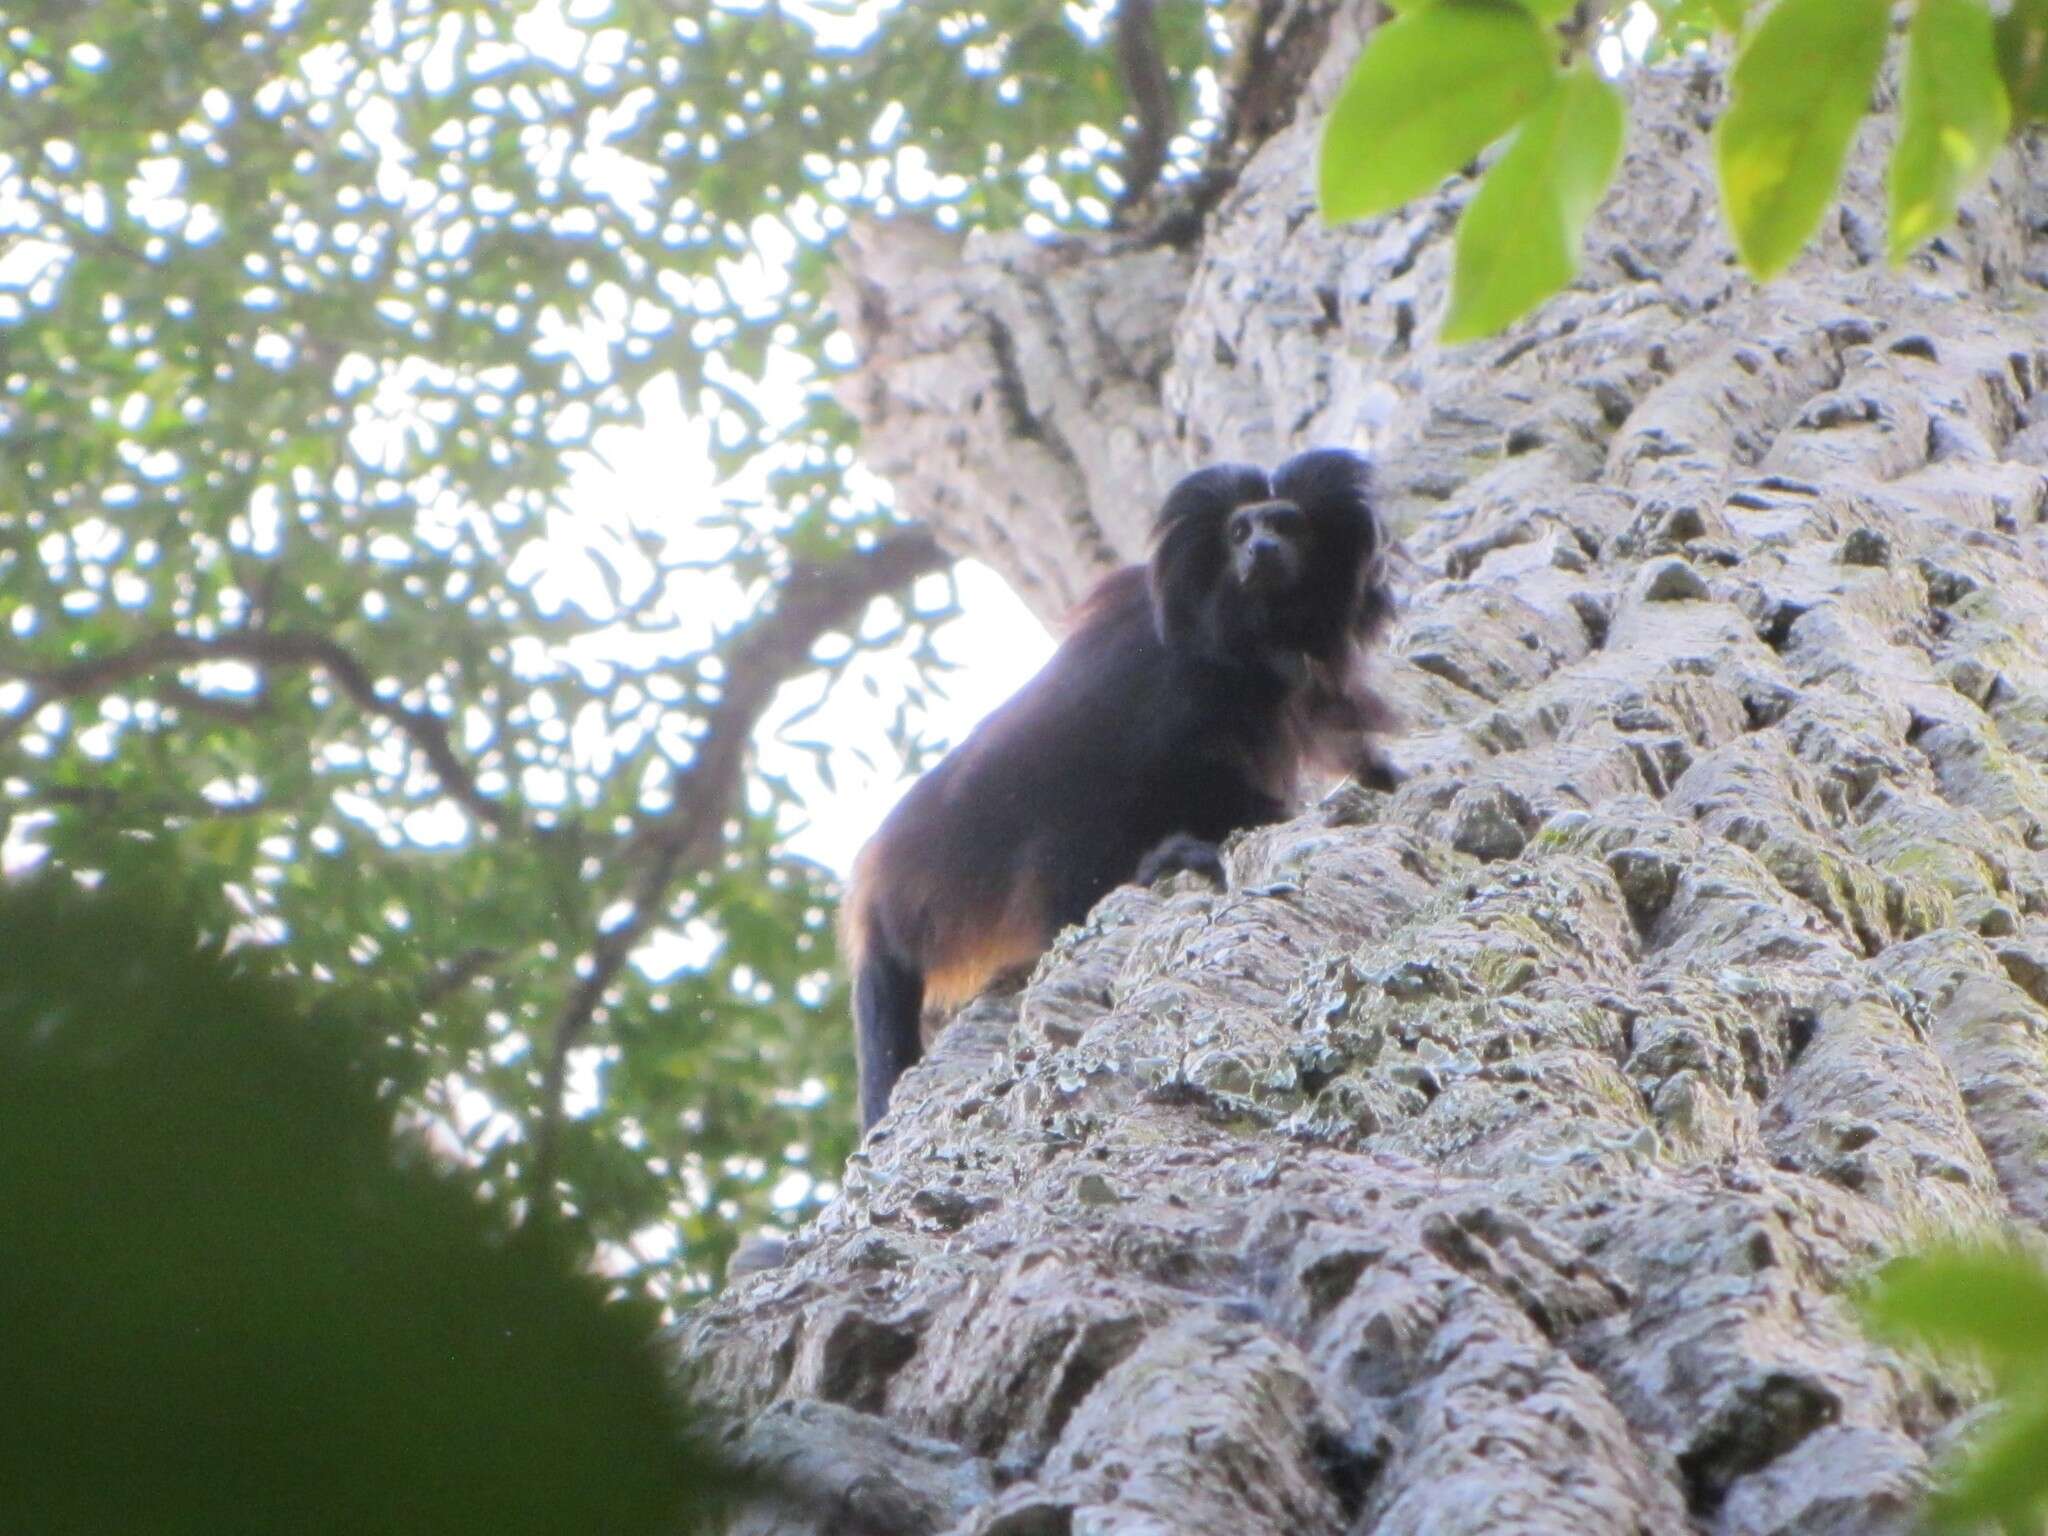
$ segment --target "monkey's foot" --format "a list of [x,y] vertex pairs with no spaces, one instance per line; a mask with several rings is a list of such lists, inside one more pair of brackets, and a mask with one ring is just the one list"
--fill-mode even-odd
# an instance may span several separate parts
[[1141,860],[1135,878],[1138,885],[1149,886],[1170,875],[1181,872],[1195,873],[1207,878],[1221,890],[1228,890],[1228,880],[1218,844],[1179,832],[1164,839]]
[[1351,777],[1364,787],[1384,792],[1393,792],[1407,777],[1388,759],[1376,750],[1368,749],[1360,757],[1352,769]]

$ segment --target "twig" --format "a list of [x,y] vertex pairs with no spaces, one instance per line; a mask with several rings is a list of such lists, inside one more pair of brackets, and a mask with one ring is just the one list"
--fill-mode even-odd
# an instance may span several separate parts
[[500,947],[474,946],[438,966],[421,987],[419,1001],[422,1009],[430,1009],[442,998],[461,989],[480,976],[484,975],[508,957],[510,951]]
[[40,787],[33,798],[43,804],[79,807],[103,816],[116,814],[153,821],[226,819],[260,814],[275,809],[272,803],[261,799],[221,802],[202,799],[178,800],[136,800],[103,786],[57,786]]
[[[504,831],[514,819],[510,808],[486,795],[452,745],[446,722],[429,711],[412,709],[379,693],[374,679],[356,657],[327,637],[299,632],[234,631],[204,639],[172,632],[154,635],[123,651],[42,669],[0,655],[0,676],[25,681],[40,699],[69,699],[108,690],[162,669],[223,660],[243,661],[260,667],[306,666],[320,668],[365,713],[388,720],[426,758],[445,790],[481,821]],[[203,697],[180,685],[184,704]]]

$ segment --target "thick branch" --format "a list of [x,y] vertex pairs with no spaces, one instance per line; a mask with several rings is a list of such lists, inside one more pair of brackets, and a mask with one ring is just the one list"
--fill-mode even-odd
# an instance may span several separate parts
[[531,1186],[538,1198],[553,1186],[558,1168],[561,1109],[569,1056],[591,1025],[603,997],[650,926],[665,909],[675,883],[710,865],[721,848],[721,830],[740,794],[751,735],[780,687],[809,663],[812,650],[825,635],[852,625],[873,599],[901,590],[921,576],[944,568],[952,558],[922,529],[896,534],[867,551],[831,563],[799,565],[784,581],[774,609],[739,633],[723,652],[726,674],[720,699],[710,711],[693,760],[672,779],[672,808],[637,837],[626,860],[640,867],[629,896],[631,914],[596,940],[588,968],[561,1009],[543,1081]]
[[1237,63],[1226,91],[1223,119],[1209,145],[1200,172],[1177,189],[1177,194],[1152,223],[1136,235],[1137,245],[1187,247],[1199,238],[1205,218],[1231,188],[1252,154],[1294,120],[1309,75],[1324,52],[1340,0],[1260,0],[1238,30]]
[[1124,145],[1122,171],[1126,184],[1118,200],[1119,209],[1133,208],[1153,188],[1164,168],[1174,124],[1171,86],[1158,38],[1153,0],[1121,0],[1117,12],[1115,44],[1127,102],[1136,124]]
[[[241,661],[260,667],[310,666],[322,669],[362,711],[391,722],[426,759],[446,791],[483,822],[503,830],[513,817],[508,807],[483,793],[470,769],[455,752],[445,720],[428,711],[412,709],[379,693],[375,680],[356,657],[328,637],[304,633],[236,631],[205,639],[168,632],[147,638],[129,649],[54,667],[40,669],[15,660],[0,659],[0,676],[25,681],[42,700],[76,698],[109,690],[162,669],[213,661]],[[179,703],[204,698],[179,685]]]

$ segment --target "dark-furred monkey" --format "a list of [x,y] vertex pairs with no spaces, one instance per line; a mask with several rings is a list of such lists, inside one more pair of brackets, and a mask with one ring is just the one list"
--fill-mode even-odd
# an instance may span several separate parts
[[1273,473],[1245,464],[1218,465],[1188,475],[1171,490],[1158,516],[1150,562],[1111,573],[1079,607],[1071,633],[1043,669],[907,792],[857,859],[844,909],[844,942],[853,976],[863,1130],[881,1117],[898,1076],[920,1057],[922,1010],[964,1003],[1000,973],[1030,962],[1116,884],[1186,867],[1222,873],[1215,845],[1233,831],[1282,819],[1298,806],[1304,770],[1352,774],[1385,788],[1393,776],[1368,739],[1389,717],[1365,683],[1364,650],[1390,612],[1382,528],[1374,509],[1366,460],[1346,450],[1322,449],[1295,456]]

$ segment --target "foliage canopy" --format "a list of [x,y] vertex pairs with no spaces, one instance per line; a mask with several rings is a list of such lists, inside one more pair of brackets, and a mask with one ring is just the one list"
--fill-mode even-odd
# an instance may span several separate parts
[[[183,899],[212,932],[277,943],[297,976],[380,1007],[401,1047],[386,1063],[394,1092],[442,1126],[488,1194],[580,1212],[626,1267],[633,1233],[679,1234],[708,1273],[742,1221],[798,1217],[826,1193],[849,1144],[848,1049],[833,974],[830,874],[785,850],[795,791],[755,756],[757,726],[791,677],[836,674],[858,650],[894,643],[924,660],[948,595],[912,584],[945,564],[854,472],[849,423],[828,388],[845,351],[820,299],[830,237],[855,213],[919,205],[944,222],[1107,220],[1131,167],[1121,62],[1104,7],[657,3],[652,0],[112,0],[0,9],[0,801],[13,854],[118,876],[145,843],[184,871]],[[583,495],[610,426],[640,421],[650,386],[670,380],[706,437],[674,503],[595,506]],[[1196,4],[1145,17],[1152,85],[1181,123],[1196,120],[1223,38],[1218,18]],[[1201,145],[1186,135],[1145,148],[1144,174],[1189,175]],[[878,702],[913,750],[918,684]]]
[[9,1401],[24,1409],[0,1446],[0,1497],[13,1528],[56,1536],[122,1530],[169,1536],[280,1531],[669,1532],[733,1480],[684,1437],[650,1342],[656,1309],[648,1301],[606,1302],[559,1229],[529,1232],[513,1243],[464,1181],[392,1153],[392,1103],[378,1092],[382,1021],[352,1018],[332,993],[310,1014],[269,970],[277,957],[253,946],[226,957],[172,912],[145,871],[88,895],[61,873],[0,890],[0,926],[12,948],[0,984],[0,1234]]

